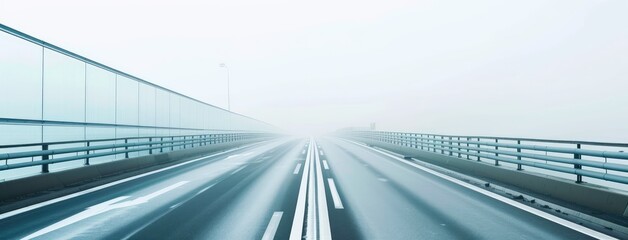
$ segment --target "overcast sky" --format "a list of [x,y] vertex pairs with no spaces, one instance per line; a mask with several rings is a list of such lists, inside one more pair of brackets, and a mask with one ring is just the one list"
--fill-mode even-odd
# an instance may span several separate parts
[[376,121],[378,129],[466,135],[471,134],[628,142],[628,1],[578,0],[502,1],[465,0],[403,1],[336,1],[253,0],[205,1],[137,1],[109,0],[100,2],[77,0],[34,1],[28,0],[0,0],[0,22],[74,52],[157,84],[221,107],[227,106],[226,70],[217,66],[224,61],[231,69],[231,110],[274,124],[291,132],[320,133],[351,126],[365,126]]

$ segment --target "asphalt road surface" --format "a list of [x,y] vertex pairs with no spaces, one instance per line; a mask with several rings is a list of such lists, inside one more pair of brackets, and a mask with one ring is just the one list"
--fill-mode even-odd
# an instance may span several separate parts
[[0,214],[0,239],[304,239],[564,239],[589,239],[595,237],[607,237],[589,229],[569,227],[559,221],[551,221],[505,202],[415,167],[364,146],[336,138],[314,139],[283,139],[251,146],[194,160],[139,177],[121,181],[108,187],[13,212]]

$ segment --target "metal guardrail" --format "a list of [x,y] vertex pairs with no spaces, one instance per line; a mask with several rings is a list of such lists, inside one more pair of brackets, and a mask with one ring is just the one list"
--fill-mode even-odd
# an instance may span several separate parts
[[[543,139],[495,137],[479,136],[460,136],[378,131],[359,131],[349,130],[340,132],[340,136],[355,138],[362,141],[377,141],[460,158],[473,159],[480,161],[488,159],[493,160],[495,165],[499,166],[501,162],[516,164],[518,170],[523,170],[523,165],[558,172],[572,174],[576,176],[576,183],[582,183],[583,176],[620,183],[628,184],[628,162],[624,163],[623,160],[628,160],[628,153],[623,151],[628,148],[628,144],[580,141],[549,140]],[[586,149],[588,148],[614,148],[611,150]],[[592,170],[583,169],[584,166]],[[583,159],[584,156],[591,159]]]
[[[220,134],[191,135],[171,136],[156,136],[102,139],[39,143],[6,145],[0,145],[0,150],[4,149],[37,148],[42,150],[26,151],[22,151],[7,153],[0,153],[0,161],[4,161],[4,165],[0,165],[0,171],[5,170],[41,165],[41,172],[45,173],[49,172],[49,165],[56,163],[83,160],[85,165],[90,165],[90,159],[100,157],[121,154],[125,154],[125,158],[129,158],[129,153],[135,152],[148,151],[148,154],[161,153],[168,150],[173,151],[177,147],[184,149],[212,144],[232,142],[243,140],[260,139],[271,137],[270,133],[224,133]],[[31,158],[31,161],[15,163],[10,163],[11,160],[20,159]],[[78,147],[62,147],[69,144],[74,145],[81,144],[84,146]],[[54,148],[54,146],[62,146],[58,148]],[[55,156],[61,156],[56,159]]]

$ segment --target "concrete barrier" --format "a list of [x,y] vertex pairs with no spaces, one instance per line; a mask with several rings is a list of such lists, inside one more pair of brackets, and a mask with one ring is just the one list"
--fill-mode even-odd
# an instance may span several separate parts
[[46,191],[50,191],[57,190],[78,185],[85,182],[146,168],[169,163],[180,161],[214,152],[233,148],[256,142],[255,140],[245,140],[236,142],[213,144],[169,152],[143,156],[115,161],[71,169],[62,171],[43,174],[2,182],[0,182],[0,203],[11,200],[15,200]]
[[469,160],[465,158],[458,158],[456,154],[450,156],[432,152],[425,151],[420,149],[365,139],[353,139],[371,146],[376,146],[402,155],[406,158],[413,158],[475,177],[484,178],[522,188],[528,191],[548,196],[560,200],[576,204],[586,208],[601,212],[615,216],[628,217],[628,195],[618,191],[598,185],[583,183],[579,184],[566,179],[525,171],[519,171],[512,169],[508,169],[477,161],[473,158]]

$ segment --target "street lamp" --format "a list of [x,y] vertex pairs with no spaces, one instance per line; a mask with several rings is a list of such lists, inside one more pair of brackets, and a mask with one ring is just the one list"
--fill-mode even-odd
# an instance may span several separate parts
[[228,95],[228,109],[230,112],[230,72],[228,66],[224,63],[220,63],[219,67],[221,67],[226,68],[227,72],[227,79]]

